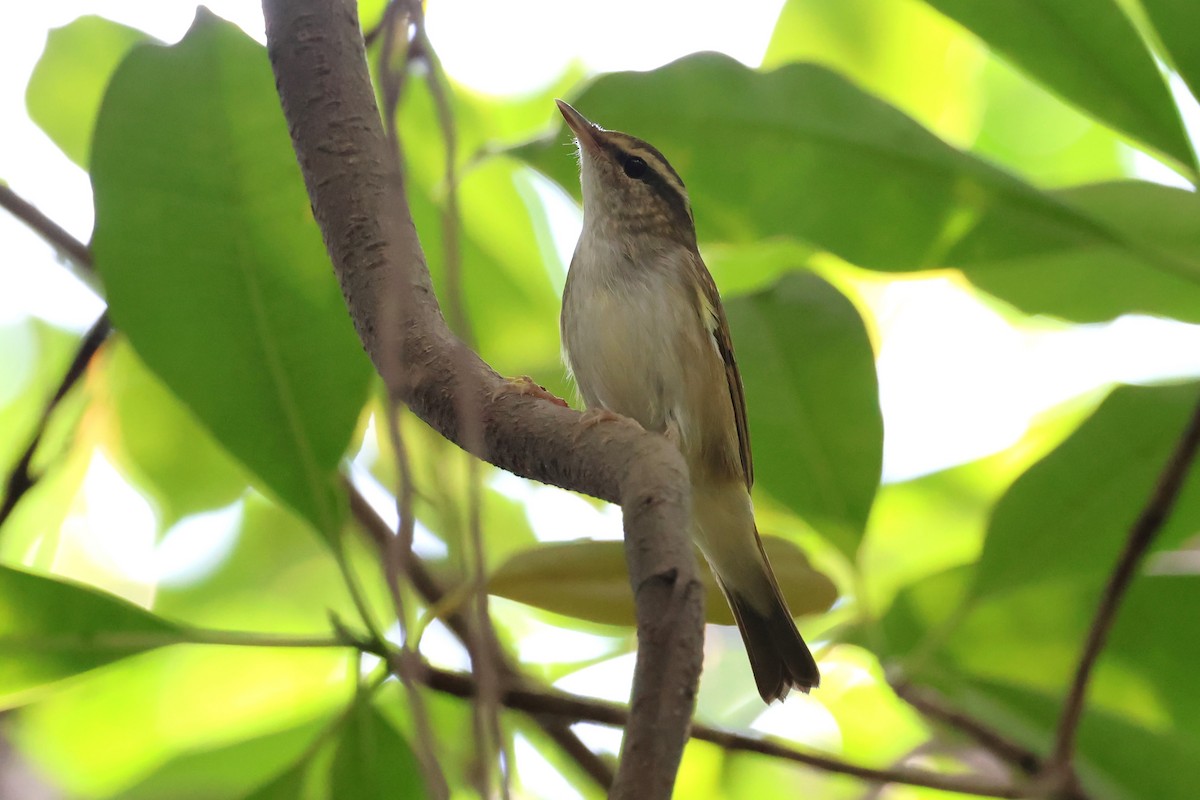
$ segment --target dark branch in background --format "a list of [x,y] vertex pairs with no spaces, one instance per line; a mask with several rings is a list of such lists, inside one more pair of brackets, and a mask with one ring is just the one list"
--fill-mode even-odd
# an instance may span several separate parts
[[3,500],[0,504],[0,528],[5,524],[19,502],[35,485],[41,476],[33,474],[31,470],[32,461],[43,438],[52,415],[60,403],[85,373],[88,364],[112,331],[111,325],[106,313],[101,315],[86,334],[54,394],[43,409],[31,440],[6,481]]
[[[106,314],[102,314],[85,335],[64,376],[42,412],[37,425],[29,443],[6,480],[3,499],[0,503],[0,529],[6,523],[20,501],[36,484],[40,477],[31,471],[32,461],[43,438],[53,412],[82,376],[91,360],[113,329]],[[77,268],[77,274],[94,276],[94,267],[89,248],[6,185],[0,184],[0,205],[28,226],[73,263]]]
[[931,689],[914,685],[905,681],[893,682],[893,689],[898,696],[927,718],[953,728],[977,743],[987,751],[1015,767],[1028,776],[1036,775],[1042,767],[1042,759],[1035,752],[1012,740],[973,717],[953,707],[943,698]]
[[263,0],[268,47],[284,112],[315,213],[357,331],[391,394],[442,435],[462,446],[471,444],[457,410],[456,396],[466,391],[481,413],[483,438],[475,454],[510,472],[620,503],[624,512],[626,546],[638,620],[639,650],[632,694],[632,709],[613,790],[614,797],[667,798],[671,794],[694,705],[703,645],[703,591],[689,537],[690,488],[682,456],[666,439],[620,424],[580,426],[580,414],[517,392],[450,333],[441,314],[409,210],[396,154],[391,151],[381,124],[353,0]]
[[1065,781],[1069,789],[1075,782],[1072,765],[1077,731],[1082,715],[1091,673],[1115,620],[1119,606],[1145,555],[1173,508],[1200,444],[1200,405],[1198,405],[1162,471],[1152,495],[1131,529],[1129,537],[1104,590],[1092,622],[1075,675],[1061,712],[1054,749],[1045,768],[1045,774]]
[[[414,485],[399,419],[402,408],[390,394],[387,403],[387,429],[392,448],[399,484],[396,491],[397,529],[380,550],[386,581],[402,633],[402,650],[400,659],[389,659],[405,689],[413,718],[417,741],[415,746],[428,790],[434,798],[448,797],[449,789],[437,758],[437,748],[421,693],[418,689],[416,669],[420,664],[420,657],[414,645],[401,582],[409,576],[413,559],[412,549],[415,521],[413,506]],[[407,75],[409,14],[408,3],[392,0],[386,6],[380,25],[383,36],[378,73],[384,108],[385,128],[390,144],[403,163],[403,156],[396,119],[396,111]],[[397,42],[405,48],[402,59],[396,56],[394,51]],[[480,796],[486,796],[486,781],[481,788]]]
[[[846,775],[874,783],[897,783],[985,797],[1008,798],[1028,797],[1027,789],[1007,782],[999,783],[970,776],[947,775],[914,769],[874,769],[850,764],[836,759],[801,751],[785,745],[700,724],[693,724],[690,733],[691,738],[712,743],[730,751],[755,753],[791,761],[829,772]],[[624,706],[553,691],[511,688],[502,692],[501,701],[506,707],[539,715],[548,715],[618,727],[628,724],[631,712]],[[436,690],[462,697],[471,697],[475,688],[471,677],[464,674],[429,668],[425,675],[428,686]]]
[[[534,719],[552,741],[574,758],[582,769],[605,790],[609,789],[613,781],[612,771],[608,764],[587,747],[561,718],[534,715]],[[348,489],[351,511],[364,531],[381,553],[386,552],[393,538],[389,526],[374,510],[357,489],[349,484]],[[428,571],[420,560],[414,557],[409,560],[406,572],[414,587],[429,608],[442,603],[446,593]],[[440,618],[465,645],[471,641],[470,622],[466,615],[453,611]],[[506,686],[524,682],[519,672],[500,652],[496,664],[498,674]]]
[[81,242],[6,185],[0,183],[0,206],[25,223],[84,272],[93,273],[93,263],[88,246]]

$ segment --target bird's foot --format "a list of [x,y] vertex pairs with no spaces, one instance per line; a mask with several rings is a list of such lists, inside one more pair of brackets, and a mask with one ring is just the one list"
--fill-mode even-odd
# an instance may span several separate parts
[[547,390],[528,376],[520,376],[513,378],[507,378],[493,394],[493,398],[497,397],[502,394],[508,392],[531,396],[565,408],[569,406],[567,402]]

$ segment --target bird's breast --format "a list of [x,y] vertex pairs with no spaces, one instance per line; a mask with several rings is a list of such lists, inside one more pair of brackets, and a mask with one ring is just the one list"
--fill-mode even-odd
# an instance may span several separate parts
[[673,424],[682,439],[692,439],[698,415],[695,407],[706,383],[710,383],[717,354],[705,343],[708,338],[696,311],[694,294],[689,294],[685,273],[667,257],[650,258],[634,264],[625,254],[613,252],[587,254],[582,241],[571,269],[564,297],[562,330],[564,354],[586,405],[606,409],[635,419],[648,430],[663,431]]

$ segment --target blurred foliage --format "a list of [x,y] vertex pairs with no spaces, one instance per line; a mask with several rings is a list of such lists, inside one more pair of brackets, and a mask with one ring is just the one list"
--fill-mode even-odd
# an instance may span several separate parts
[[[823,663],[822,690],[762,712],[736,633],[711,627],[699,708],[704,721],[749,725],[869,766],[909,761],[956,772],[978,766],[978,753],[915,713],[888,686],[897,676],[940,691],[954,706],[1044,753],[1105,576],[1200,392],[1196,384],[1118,388],[1054,408],[1014,447],[975,462],[880,486],[884,430],[875,362],[886,327],[873,300],[888,284],[928,270],[957,271],[1019,326],[1028,314],[1090,324],[1137,312],[1200,323],[1200,207],[1193,192],[1132,179],[1129,153],[1147,154],[1191,179],[1197,163],[1180,112],[1200,89],[1199,6],[1191,0],[1026,0],[1012,5],[923,0],[788,0],[758,70],[716,53],[694,54],[652,71],[585,76],[577,65],[526,97],[488,97],[454,86],[464,299],[481,354],[503,374],[528,374],[562,396],[572,394],[558,359],[557,315],[563,276],[547,194],[579,195],[576,166],[550,100],[565,93],[593,120],[653,141],[687,180],[702,249],[723,291],[746,389],[756,462],[759,520],[781,581]],[[383,404],[341,302],[290,146],[264,47],[205,11],[174,47],[102,18],[84,17],[52,33],[27,89],[29,115],[72,161],[90,170],[96,205],[94,254],[117,331],[52,418],[33,465],[44,476],[0,530],[0,699],[10,711],[3,732],[37,773],[72,799],[421,797],[406,694],[345,647],[286,648],[199,644],[215,635],[332,637],[334,625],[362,627],[332,550],[344,536],[355,584],[383,629],[396,623],[376,560],[346,513],[342,476],[349,475],[387,516],[398,477]],[[1118,618],[1095,678],[1080,733],[1080,772],[1092,798],[1191,798],[1200,751],[1200,691],[1190,673],[1200,654],[1192,629],[1200,607],[1195,561],[1200,479],[1192,478]],[[592,687],[589,670],[616,666],[634,645],[621,543],[590,538],[605,523],[589,504],[561,505],[551,490],[520,491],[488,469],[482,493],[483,531],[500,644],[536,678]],[[448,593],[437,612],[460,609],[469,523],[467,458],[410,415],[400,417],[416,493],[417,549]],[[0,465],[11,471],[72,355],[73,335],[33,321],[0,327]],[[678,796],[862,798],[859,780],[692,742],[679,775]],[[429,89],[413,75],[398,113],[412,209],[438,293],[446,293],[446,150]],[[599,796],[595,785],[526,717],[504,714],[520,796]],[[466,702],[428,692],[435,739],[452,789],[466,797],[474,768]],[[85,490],[97,464],[107,464],[148,503],[150,523],[99,524],[103,503]],[[462,650],[415,595],[407,619],[432,663],[461,667]],[[133,572],[116,553],[135,545],[147,563]],[[891,787],[888,797],[937,798],[935,790]],[[364,25],[377,24],[385,3],[362,0]],[[727,624],[725,605],[713,600],[709,619]]]

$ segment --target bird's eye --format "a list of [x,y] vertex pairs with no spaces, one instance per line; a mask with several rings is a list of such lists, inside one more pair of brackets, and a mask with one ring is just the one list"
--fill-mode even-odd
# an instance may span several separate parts
[[648,167],[646,162],[641,158],[636,156],[632,156],[624,161],[623,166],[624,171],[627,176],[633,179],[641,179],[646,174]]

